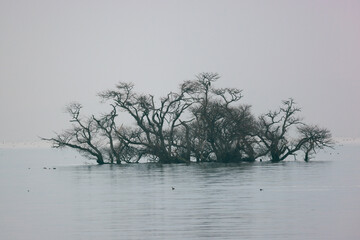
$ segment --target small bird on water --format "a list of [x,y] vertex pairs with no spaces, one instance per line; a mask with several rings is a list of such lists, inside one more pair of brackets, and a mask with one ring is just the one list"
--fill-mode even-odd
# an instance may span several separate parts
[[174,189],[176,188],[172,187],[171,186],[172,190],[176,190]]
[[260,191],[263,191],[263,189],[260,189]]

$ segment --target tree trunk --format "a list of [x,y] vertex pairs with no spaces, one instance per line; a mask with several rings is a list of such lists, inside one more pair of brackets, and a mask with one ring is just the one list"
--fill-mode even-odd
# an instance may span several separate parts
[[279,154],[275,152],[272,152],[271,155],[272,158],[271,161],[272,162],[276,163],[281,161]]
[[104,164],[104,161],[102,156],[97,156],[97,163],[101,165]]
[[190,132],[189,128],[185,123],[184,125],[186,130],[185,134],[186,142],[186,161],[190,162],[191,150]]
[[309,160],[309,151],[306,151],[304,159],[305,162],[308,162]]

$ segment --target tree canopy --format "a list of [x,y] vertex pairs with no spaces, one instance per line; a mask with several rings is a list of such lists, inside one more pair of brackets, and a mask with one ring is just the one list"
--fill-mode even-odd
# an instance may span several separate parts
[[[181,163],[214,161],[219,162],[252,162],[259,158],[267,158],[273,162],[280,162],[293,155],[299,154],[308,162],[316,151],[333,145],[331,134],[328,129],[304,123],[298,115],[301,110],[292,98],[283,101],[281,106],[276,110],[272,110],[256,118],[251,111],[251,106],[242,103],[242,90],[235,88],[217,88],[213,85],[219,78],[218,73],[200,73],[192,80],[184,81],[177,90],[157,99],[152,94],[140,94],[135,91],[132,83],[121,82],[113,89],[98,93],[101,101],[110,105],[111,111],[100,116],[83,116],[81,112],[83,106],[78,103],[72,103],[67,107],[67,111],[70,115],[71,128],[51,138],[42,139],[51,142],[54,148],[73,148],[89,158],[96,160],[98,164],[111,163],[137,163],[142,160],[163,163]],[[121,112],[129,115],[133,120],[133,125],[125,126],[119,116]]]

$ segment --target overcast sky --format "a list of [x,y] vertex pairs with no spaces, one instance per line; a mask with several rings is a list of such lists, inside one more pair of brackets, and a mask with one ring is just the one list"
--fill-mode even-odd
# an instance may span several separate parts
[[307,122],[321,125],[330,129],[334,136],[360,137],[360,32],[360,1],[314,1],[268,1],[185,0],[143,1],[103,1],[0,0],[0,141],[34,141],[39,136],[52,137],[54,131],[60,131],[70,126],[63,107],[71,101],[79,101],[91,112],[101,111],[96,94],[100,91],[111,88],[119,81],[134,82],[139,92],[148,92],[159,96],[177,88],[178,84],[201,72],[217,72],[222,76],[217,85],[223,87],[236,87],[244,90],[243,102],[253,104],[253,112],[257,115],[280,105],[281,100],[293,97],[302,109],[302,114]]

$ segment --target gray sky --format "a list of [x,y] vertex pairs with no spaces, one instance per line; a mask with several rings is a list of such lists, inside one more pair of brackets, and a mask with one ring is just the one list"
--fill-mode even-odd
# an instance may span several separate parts
[[334,136],[360,137],[360,93],[360,1],[317,0],[299,1],[227,1],[173,0],[155,1],[103,1],[0,0],[0,141],[36,141],[38,136],[52,137],[54,131],[60,131],[70,125],[63,106],[74,100],[83,103],[90,113],[100,109],[96,95],[99,91],[111,88],[119,81],[133,81],[139,91],[161,95],[177,88],[178,84],[184,80],[193,78],[195,74],[206,71],[219,73],[222,77],[218,82],[218,86],[236,87],[244,90],[244,103],[252,103],[254,113],[258,114],[278,107],[282,99],[293,97],[303,109],[302,114],[307,122],[321,125],[330,129]]

